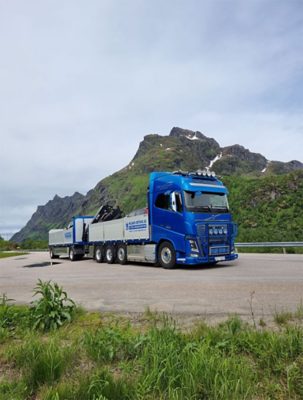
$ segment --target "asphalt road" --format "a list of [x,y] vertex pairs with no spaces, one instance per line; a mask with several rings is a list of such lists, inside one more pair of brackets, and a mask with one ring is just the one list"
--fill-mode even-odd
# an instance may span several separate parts
[[64,287],[69,296],[86,308],[94,310],[126,312],[142,312],[148,307],[153,310],[184,314],[220,317],[233,313],[249,317],[252,309],[256,317],[265,317],[277,311],[286,310],[294,311],[303,299],[303,255],[280,255],[242,254],[236,262],[218,264],[216,267],[180,268],[173,270],[167,270],[148,265],[118,265],[98,264],[93,260],[71,262],[67,259],[53,260],[57,263],[50,266],[48,253],[31,253],[30,255],[0,259],[0,294],[5,293],[19,303],[29,303],[32,299],[33,289],[38,279],[55,281]]

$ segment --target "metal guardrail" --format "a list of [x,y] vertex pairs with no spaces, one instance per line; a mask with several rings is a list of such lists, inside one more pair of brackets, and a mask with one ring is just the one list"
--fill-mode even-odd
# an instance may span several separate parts
[[245,242],[247,243],[244,242],[240,243],[235,243],[235,247],[280,247],[284,248],[289,247],[303,247],[303,242]]

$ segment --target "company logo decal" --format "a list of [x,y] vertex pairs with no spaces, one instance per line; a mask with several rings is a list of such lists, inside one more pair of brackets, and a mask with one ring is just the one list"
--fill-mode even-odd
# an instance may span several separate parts
[[133,221],[126,223],[126,225],[125,226],[127,231],[131,232],[136,231],[145,231],[147,228],[147,221],[146,219],[143,219],[139,220]]

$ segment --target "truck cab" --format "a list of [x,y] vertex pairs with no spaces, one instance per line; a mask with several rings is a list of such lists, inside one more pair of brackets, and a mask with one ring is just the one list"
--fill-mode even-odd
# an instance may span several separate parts
[[206,170],[193,173],[178,172],[172,173],[160,173],[156,172],[151,174],[148,197],[149,203],[149,214],[151,234],[151,241],[157,244],[157,254],[158,262],[165,268],[169,268],[176,264],[196,265],[205,263],[214,264],[220,261],[228,261],[236,259],[238,256],[235,252],[234,244],[237,228],[233,222],[228,203],[228,190],[214,174]]

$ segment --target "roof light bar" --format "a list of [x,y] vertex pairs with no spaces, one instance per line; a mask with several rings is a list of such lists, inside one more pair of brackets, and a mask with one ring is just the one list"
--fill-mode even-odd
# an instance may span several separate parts
[[214,171],[210,171],[207,169],[203,169],[205,170],[198,169],[197,171],[193,172],[178,171],[174,171],[173,174],[175,174],[185,176],[187,175],[194,176],[194,175],[206,177],[216,177],[216,175]]
[[216,175],[214,171],[209,171],[208,169],[200,170],[200,169],[196,171],[196,175],[201,176],[201,175],[207,177],[205,176],[210,177],[215,177]]

